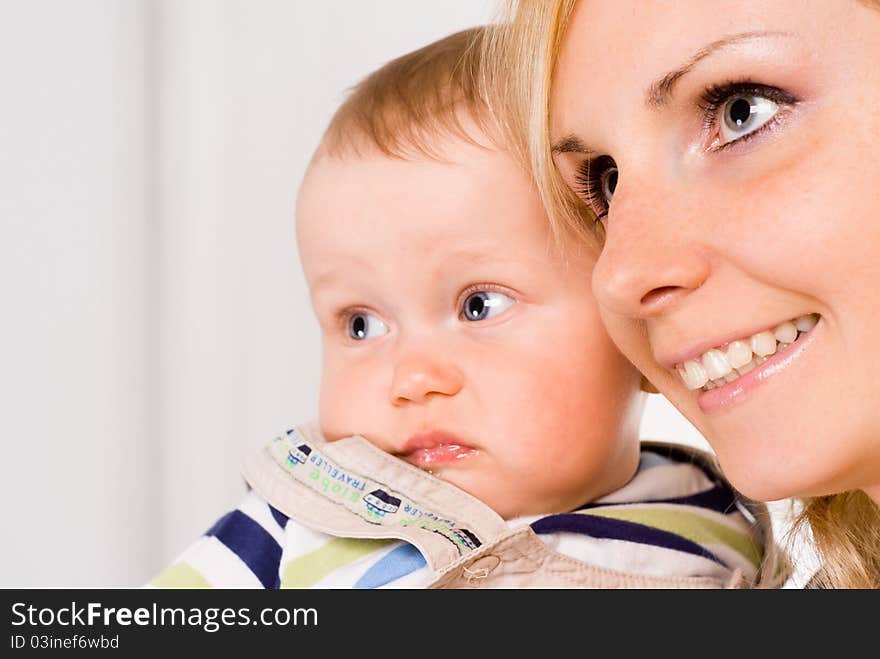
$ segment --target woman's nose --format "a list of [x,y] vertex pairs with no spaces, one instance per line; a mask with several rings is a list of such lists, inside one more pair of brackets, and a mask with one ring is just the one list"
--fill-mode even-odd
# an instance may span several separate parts
[[701,287],[710,275],[710,262],[701,249],[698,237],[686,224],[696,219],[687,217],[660,216],[661,211],[654,210],[639,213],[635,208],[623,206],[620,212],[608,218],[606,237],[602,251],[593,272],[593,290],[600,305],[613,314],[630,318],[642,319],[660,315]]
[[395,366],[390,391],[390,398],[393,405],[398,406],[412,403],[423,404],[434,396],[455,396],[462,388],[464,381],[463,373],[452,361],[442,354],[432,354],[428,352],[419,352],[402,356]]

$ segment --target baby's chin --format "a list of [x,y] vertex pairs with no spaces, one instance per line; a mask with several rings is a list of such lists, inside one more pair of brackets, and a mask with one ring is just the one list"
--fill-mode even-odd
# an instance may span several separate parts
[[333,442],[350,437],[358,435],[363,436],[362,434],[354,431],[350,431],[344,428],[334,424],[326,423],[319,419],[318,426],[324,440],[328,442]]
[[[450,483],[477,499],[505,520],[528,516],[568,512],[581,504],[580,495],[563,496],[524,492],[521,487],[497,488],[487,489],[486,482],[498,483],[500,479],[484,472],[464,474],[453,469],[438,469],[433,472],[435,477]],[[568,501],[576,501],[580,503],[569,505]]]
[[551,502],[547,502],[544,506],[539,505],[535,500],[527,502],[519,502],[519,506],[516,502],[500,502],[496,505],[487,504],[491,508],[500,516],[507,521],[514,519],[533,516],[543,516],[570,512],[572,510],[578,507],[577,505],[568,506]]

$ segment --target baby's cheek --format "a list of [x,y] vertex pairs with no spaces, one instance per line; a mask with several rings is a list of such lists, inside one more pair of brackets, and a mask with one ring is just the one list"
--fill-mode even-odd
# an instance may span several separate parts
[[337,377],[325,373],[322,379],[319,404],[319,424],[326,439],[332,441],[358,433],[358,421],[360,414],[358,408],[361,399],[357,394],[349,379]]

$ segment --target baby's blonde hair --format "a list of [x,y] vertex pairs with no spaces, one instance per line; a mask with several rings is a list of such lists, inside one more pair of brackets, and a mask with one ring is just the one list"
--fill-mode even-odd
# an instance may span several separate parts
[[480,85],[481,60],[486,27],[476,27],[455,33],[388,62],[355,85],[347,98],[334,114],[324,135],[320,152],[336,156],[375,150],[386,156],[406,159],[415,156],[441,157],[437,147],[437,137],[450,136],[476,143],[476,137],[465,119],[473,121],[482,133],[492,135],[487,123],[490,117],[489,104]]
[[[395,59],[371,73],[356,85],[331,119],[315,157],[360,154],[374,150],[386,156],[407,159],[414,157],[442,158],[442,137],[462,139],[475,145],[504,150],[531,175],[526,128],[508,117],[507,99],[512,97],[490,80],[492,66],[487,58],[493,57],[498,25],[475,27],[455,33]],[[592,244],[590,234],[584,230],[586,215],[580,214],[580,222],[563,226],[551,221],[552,234],[561,259],[568,259],[567,248]],[[576,212],[583,213],[585,206],[572,194],[568,199],[577,202]]]
[[[531,166],[551,221],[558,228],[570,228],[593,243],[602,239],[601,225],[590,221],[592,214],[564,184],[555,167],[551,151],[550,122],[550,93],[559,50],[567,24],[577,0],[507,0],[504,19],[489,35],[485,43],[486,80],[496,98],[506,138],[516,145],[523,160]],[[814,581],[814,585],[833,588],[880,588],[880,507],[862,491],[855,491],[803,500],[804,506],[796,521],[795,528],[808,524],[824,566]],[[858,0],[872,9],[880,9],[880,0]]]

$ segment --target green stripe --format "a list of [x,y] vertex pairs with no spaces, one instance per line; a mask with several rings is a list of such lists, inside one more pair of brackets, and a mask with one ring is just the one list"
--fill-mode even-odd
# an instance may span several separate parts
[[632,522],[670,532],[702,545],[717,543],[726,545],[738,552],[757,567],[761,562],[762,550],[749,534],[735,530],[721,523],[706,518],[697,513],[686,511],[661,508],[650,508],[617,507],[613,508],[590,510],[589,514]]
[[168,589],[177,588],[211,588],[211,584],[207,581],[203,575],[186,562],[180,562],[167,568],[150,583],[157,588],[164,588]]
[[316,550],[286,562],[283,568],[280,588],[309,588],[333,571],[360,558],[378,550],[393,541],[385,539],[335,538]]

